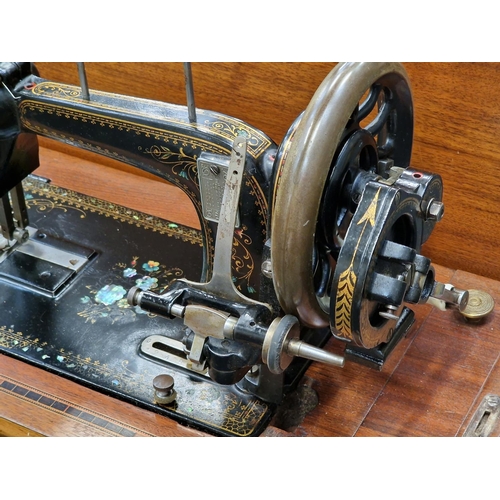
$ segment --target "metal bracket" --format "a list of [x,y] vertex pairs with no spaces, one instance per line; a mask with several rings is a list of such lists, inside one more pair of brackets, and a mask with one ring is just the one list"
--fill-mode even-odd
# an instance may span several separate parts
[[[192,368],[186,352],[184,344],[180,341],[169,337],[157,335],[151,335],[143,340],[140,347],[142,353],[154,359],[169,363],[176,366],[189,370]],[[198,374],[209,378],[208,371],[205,367],[204,369],[196,370]]]
[[90,261],[95,255],[94,251],[76,244],[53,238],[29,226],[25,232],[30,236],[24,243],[20,243],[4,251],[0,257],[0,279],[8,282],[15,286],[19,286],[49,297],[57,297],[75,277]]
[[[229,157],[202,152],[197,161],[197,170],[200,189],[200,199],[202,207],[202,212],[205,219],[214,222],[219,222],[222,207],[222,203],[230,161]],[[239,212],[237,209],[235,227],[239,229],[240,223]]]
[[390,354],[402,338],[404,338],[408,333],[415,320],[414,312],[408,308],[404,307],[398,322],[390,339],[387,343],[383,343],[376,347],[371,349],[367,349],[356,345],[347,345],[345,349],[345,354],[346,360],[352,361],[379,370],[381,370],[385,362]]
[[500,412],[500,396],[492,394],[489,394],[484,397],[475,413],[474,414],[463,435],[465,437],[480,437],[499,436],[500,432],[499,420]]
[[234,232],[246,159],[247,141],[244,137],[239,136],[234,140],[227,174],[224,184],[224,189],[220,211],[214,253],[212,276],[208,283],[201,283],[182,280],[192,287],[223,298],[245,304],[255,304],[264,305],[271,310],[270,306],[250,299],[237,290],[232,280],[232,252],[234,237]]

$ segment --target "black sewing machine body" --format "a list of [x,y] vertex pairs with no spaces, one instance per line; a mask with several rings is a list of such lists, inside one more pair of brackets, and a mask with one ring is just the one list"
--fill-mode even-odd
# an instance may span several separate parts
[[[320,349],[333,334],[348,343],[344,357],[380,368],[394,346],[410,329],[414,314],[402,304],[425,302],[431,297],[462,307],[467,294],[438,291],[430,262],[418,253],[440,216],[442,189],[440,176],[409,169],[412,127],[410,95],[391,70],[378,78],[368,108],[346,117],[334,146],[318,203],[319,216],[311,224],[310,248],[306,247],[305,271],[291,267],[287,273],[308,273],[320,306],[303,314],[301,302],[282,290],[284,279],[265,267],[278,258],[272,239],[282,223],[286,169],[298,154],[293,150],[311,115],[307,112],[295,122],[280,147],[260,131],[235,118],[199,109],[194,122],[185,107],[91,90],[89,99],[82,97],[82,88],[43,80],[30,63],[0,66],[0,195],[4,203],[4,249],[0,264],[0,351],[220,436],[260,434],[285,396],[292,391],[311,360],[322,356]],[[130,164],[175,184],[189,196],[200,218],[201,232],[70,191],[29,175],[38,167],[37,135],[48,137]],[[232,246],[224,254],[232,269],[223,274],[224,251],[216,248],[224,217],[228,217],[231,191],[238,190]],[[360,125],[384,90],[389,112],[380,111],[373,130]],[[158,375],[171,375],[176,387],[159,387]],[[23,183],[25,208],[17,200]]]

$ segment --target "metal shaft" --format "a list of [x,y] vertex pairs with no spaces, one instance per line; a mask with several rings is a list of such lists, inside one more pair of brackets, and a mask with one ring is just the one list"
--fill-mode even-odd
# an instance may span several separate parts
[[27,209],[23,189],[21,182],[10,191],[10,195],[12,204],[13,215],[17,222],[18,227],[22,229],[26,228],[29,224],[28,213]]
[[0,200],[0,229],[3,236],[5,238],[12,241],[15,227],[9,195],[7,192]]
[[191,63],[187,62],[183,63],[184,67],[185,81],[188,112],[189,121],[192,123],[196,122],[196,110],[194,96],[194,90],[192,74],[191,67]]
[[79,73],[80,85],[82,89],[82,98],[86,100],[90,100],[90,97],[88,85],[85,68],[85,66],[83,62],[77,62],[78,70]]
[[345,360],[343,356],[337,355],[311,345],[297,339],[290,339],[286,347],[286,352],[291,356],[295,356],[327,364],[338,367],[343,367]]
[[459,311],[463,311],[467,305],[468,300],[469,296],[468,291],[459,289],[450,284],[446,284],[436,281],[430,296],[436,299],[443,301],[448,305],[453,307],[457,307]]

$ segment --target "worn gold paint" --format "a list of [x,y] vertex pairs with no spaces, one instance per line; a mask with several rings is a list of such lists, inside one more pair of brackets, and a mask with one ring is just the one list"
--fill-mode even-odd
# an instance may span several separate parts
[[[220,137],[234,139],[243,130],[248,136],[248,151],[255,159],[272,144],[269,138],[260,131],[235,118],[214,112],[207,112],[203,110],[197,109],[197,115],[199,119],[196,123],[191,123],[186,119],[166,115],[169,111],[174,113],[183,107],[175,104],[154,101],[94,90],[90,90],[93,97],[111,98],[117,101],[132,103],[148,102],[163,111],[163,115],[155,115],[154,119],[160,122],[186,126],[199,130],[203,130]],[[52,97],[71,102],[89,102],[82,98],[80,87],[49,81],[44,81],[34,86],[32,90],[33,95]],[[104,110],[119,111],[124,109],[106,102],[100,102],[95,99],[91,101],[93,107]],[[141,112],[141,107],[136,104],[136,108],[127,108],[127,113],[137,116],[152,117],[150,112]]]

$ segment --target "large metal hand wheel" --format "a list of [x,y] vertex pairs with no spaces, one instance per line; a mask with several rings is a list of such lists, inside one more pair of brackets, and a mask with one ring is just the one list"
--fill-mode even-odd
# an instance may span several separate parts
[[406,72],[399,63],[344,63],[336,66],[321,84],[303,115],[287,146],[286,160],[280,165],[279,186],[275,191],[271,225],[271,251],[274,286],[281,306],[286,313],[296,315],[304,325],[318,328],[330,324],[323,290],[320,294],[314,277],[323,246],[328,247],[327,255],[323,257],[323,263],[327,262],[331,273],[335,266],[336,255],[342,244],[342,237],[349,222],[349,204],[355,204],[356,199],[341,203],[344,184],[349,182],[349,173],[354,168],[376,173],[393,161],[396,166],[405,168],[409,166],[413,135],[413,114],[411,93]]

